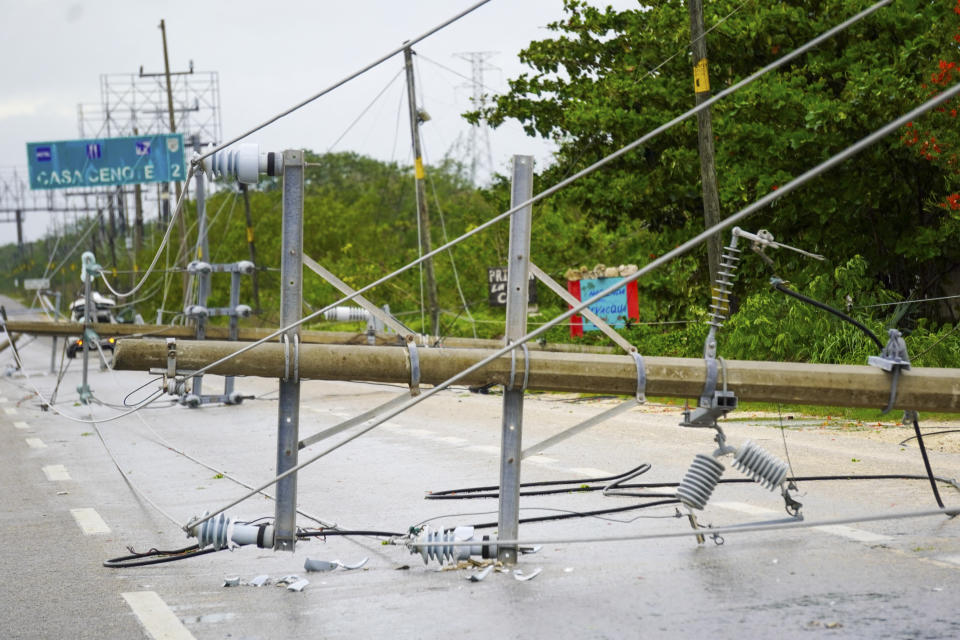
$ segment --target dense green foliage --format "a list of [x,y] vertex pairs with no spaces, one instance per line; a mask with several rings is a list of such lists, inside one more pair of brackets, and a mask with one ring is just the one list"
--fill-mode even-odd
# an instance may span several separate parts
[[[960,21],[949,1],[903,0],[890,5],[775,72],[771,73],[712,107],[722,216],[736,211],[917,105],[931,93],[931,74],[947,72],[944,85],[958,57],[955,37]],[[527,130],[558,142],[557,164],[542,176],[548,185],[597,160],[693,106],[689,53],[689,18],[683,1],[658,1],[632,11],[599,10],[577,0],[566,1],[566,17],[549,25],[556,37],[531,43],[520,57],[533,70],[511,81],[511,92],[496,98],[494,107],[471,118],[485,117],[494,126],[509,118],[519,120]],[[953,240],[960,231],[960,221],[939,206],[960,184],[955,165],[937,164],[892,136],[749,220],[750,228],[769,228],[779,239],[827,255],[835,268],[856,253],[863,256],[873,277],[901,295],[936,295],[960,259],[960,248]],[[689,120],[564,192],[561,198],[614,224],[641,219],[650,229],[677,228],[702,219],[695,120]],[[711,85],[715,91],[741,79],[871,4],[868,0],[796,0],[773,3],[743,3],[738,0],[704,2],[708,33]],[[914,125],[930,135],[929,122],[950,117],[948,112],[930,115]],[[803,265],[792,258],[784,268],[795,271]]]
[[[884,339],[887,326],[905,330],[914,361],[925,366],[960,366],[960,332],[954,333],[952,305],[935,302],[892,304],[903,300],[958,293],[960,182],[957,171],[956,103],[928,115],[746,222],[746,229],[769,228],[779,240],[828,256],[822,264],[785,251],[770,251],[773,269],[747,250],[735,289],[738,309],[720,334],[720,353],[728,358],[861,363],[877,349],[857,329],[771,289],[766,282],[773,271],[802,293],[849,312]],[[811,53],[717,104],[713,111],[722,212],[728,216],[957,80],[960,1],[899,0]],[[556,160],[536,177],[536,193],[687,110],[694,103],[688,55],[689,25],[684,2],[652,2],[648,11],[602,11],[568,0],[564,17],[550,26],[557,37],[533,43],[520,55],[533,71],[516,79],[488,112],[468,115],[497,124],[511,117],[559,144]],[[633,263],[643,266],[703,229],[695,121],[691,120],[534,207],[533,261],[560,281],[569,267]],[[308,155],[304,251],[357,289],[416,259],[418,240],[412,169],[348,153]],[[706,3],[712,88],[726,87],[868,5],[866,0],[785,1],[772,4],[718,0]],[[695,357],[701,354],[709,292],[703,254],[694,252],[640,279],[641,318],[623,332],[643,353]],[[502,336],[504,310],[487,306],[486,269],[506,264],[507,224],[502,222],[435,259],[444,334]],[[470,185],[455,161],[427,168],[434,248],[508,209],[510,187],[502,177],[483,190]],[[102,229],[93,233],[70,258],[64,257],[90,223],[82,220],[76,229],[68,228],[53,259],[54,285],[70,300],[80,291],[79,251],[93,249],[117,288],[129,288],[156,253],[164,229],[149,224],[144,247],[134,256],[117,246],[114,260]],[[277,182],[266,180],[249,191],[260,281],[259,313],[253,322],[274,327],[278,321],[281,197]],[[184,305],[184,277],[177,267],[195,256],[195,202],[184,211],[190,232],[181,248],[177,228],[134,308],[149,322],[162,307],[169,322]],[[242,197],[227,187],[208,198],[211,261],[225,262],[249,258]],[[415,268],[367,294],[416,330],[421,330],[419,271]],[[0,266],[9,276],[0,286],[8,294],[18,278],[43,276],[55,241],[49,238],[28,246],[23,257],[12,244],[0,248]],[[318,309],[340,298],[335,289],[307,271],[304,292],[307,307]],[[567,308],[540,285],[540,313],[529,318],[531,328]],[[230,278],[215,274],[210,305],[227,305]],[[570,341],[568,327],[560,326],[545,334],[549,342]],[[250,278],[244,278],[241,300],[253,304]],[[582,340],[607,345],[606,337],[594,332]],[[464,312],[453,264],[470,311]],[[314,328],[361,329],[316,322]]]

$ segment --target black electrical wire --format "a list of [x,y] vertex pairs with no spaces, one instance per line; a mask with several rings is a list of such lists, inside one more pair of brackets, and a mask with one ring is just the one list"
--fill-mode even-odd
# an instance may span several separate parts
[[[635,510],[650,507],[672,504],[679,504],[680,500],[674,497],[656,501],[590,511],[578,512],[573,512],[543,516],[523,518],[518,521],[519,524],[528,524],[533,523],[578,518],[592,517]],[[498,522],[472,524],[475,529],[493,528],[498,526]]]
[[[520,495],[547,495],[561,493],[585,493],[605,490],[613,480],[617,488],[636,489],[650,489],[676,487],[680,484],[676,482],[637,483],[615,483],[619,479],[629,475],[647,464],[618,475],[605,478],[589,478],[530,483],[522,483],[520,487],[569,484],[578,484],[582,486],[572,488],[529,492],[521,492]],[[842,474],[838,475],[798,476],[788,476],[785,480],[795,482],[828,481],[882,480],[928,480],[932,476],[916,474],[883,474],[857,475]],[[495,499],[499,497],[499,486],[485,486],[433,492],[425,496],[425,499],[479,499],[484,498]],[[719,480],[719,484],[755,483],[752,478],[728,478]],[[656,498],[674,497],[673,494],[613,494],[633,497]],[[960,492],[960,484],[951,479],[932,475],[933,480],[949,484]],[[606,483],[592,487],[591,483]]]
[[[923,436],[925,437],[944,434],[960,432],[960,429],[945,429],[947,430],[942,430],[924,433]],[[907,438],[900,442],[898,446],[903,446],[911,440],[917,439],[917,435],[914,435]]]
[[175,550],[162,550],[152,549],[143,553],[138,553],[129,548],[132,554],[106,560],[102,563],[105,568],[126,568],[153,565],[187,559],[219,551],[213,548],[201,549],[197,544]]
[[[521,483],[520,487],[554,486],[568,484],[581,484],[599,482],[611,482],[622,478],[625,476],[638,472],[645,467],[649,467],[649,463],[644,463],[625,472],[611,476],[602,478],[592,478],[565,480],[542,481],[534,482]],[[425,499],[441,499],[445,496],[460,493],[473,493],[499,490],[499,485],[488,486],[430,492]]]
[[[784,285],[781,279],[774,277],[771,281],[772,286],[783,293],[828,312],[857,327],[875,342],[879,349],[883,350],[884,346],[877,336],[866,326],[836,309],[792,290]],[[913,418],[913,424],[915,432],[914,438],[917,439],[924,465],[936,502],[940,508],[944,507],[937,485],[937,478],[933,473],[920,429],[917,415],[914,411]],[[955,487],[955,483],[951,482]]]
[[921,453],[923,461],[931,486],[936,502],[941,509],[945,507],[941,497],[932,470],[919,426],[918,418],[915,411],[913,414],[913,423],[915,434]]
[[773,278],[771,281],[772,286],[779,291],[789,296],[828,312],[837,317],[855,326],[875,343],[879,349],[883,349],[884,345],[876,335],[868,327],[844,313],[826,304],[808,297],[793,290],[788,287],[778,278]]

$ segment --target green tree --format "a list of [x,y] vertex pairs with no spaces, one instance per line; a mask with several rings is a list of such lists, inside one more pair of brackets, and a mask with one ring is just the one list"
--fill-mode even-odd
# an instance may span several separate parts
[[[922,0],[899,0],[781,69],[713,106],[722,215],[729,215],[928,98],[931,61],[957,59],[957,15],[948,3]],[[579,0],[566,0],[564,17],[548,26],[555,37],[531,43],[519,56],[532,70],[510,81],[510,91],[497,97],[489,110],[467,114],[474,121],[483,117],[495,126],[509,118],[519,120],[528,132],[554,140],[559,146],[555,163],[542,174],[542,183],[552,184],[637,138],[694,105],[686,3],[662,0],[634,10],[596,9]],[[929,161],[893,135],[749,220],[748,228],[769,228],[778,239],[827,255],[832,269],[861,254],[874,281],[903,295],[935,294],[960,260],[956,239],[960,223],[940,206],[960,184],[954,167]],[[702,217],[695,121],[689,120],[563,191],[557,197],[605,221],[611,228],[638,219],[650,230],[693,228]],[[715,91],[734,83],[870,4],[867,0],[790,0],[774,3],[743,3],[738,0],[718,0],[705,4],[711,84]],[[781,255],[783,271],[796,278],[805,267],[808,281],[819,268]],[[749,260],[745,282],[751,286]]]

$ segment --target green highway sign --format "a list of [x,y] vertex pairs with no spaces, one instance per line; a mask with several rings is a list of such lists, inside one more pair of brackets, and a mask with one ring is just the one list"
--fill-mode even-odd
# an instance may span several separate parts
[[128,184],[182,181],[186,176],[183,139],[182,134],[160,134],[141,136],[27,143],[28,166],[31,189],[51,189],[85,187],[110,187]]

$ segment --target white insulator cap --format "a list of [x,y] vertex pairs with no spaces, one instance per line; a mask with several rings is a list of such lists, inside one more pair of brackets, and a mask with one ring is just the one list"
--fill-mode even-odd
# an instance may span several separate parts
[[188,273],[193,274],[207,274],[212,272],[212,266],[208,263],[201,261],[195,260],[190,262],[187,266]]
[[235,264],[235,270],[243,274],[251,274],[255,271],[255,266],[253,262],[249,261],[240,261]]
[[208,317],[209,313],[208,309],[201,305],[188,305],[185,309],[185,314],[189,317]]
[[260,174],[269,176],[281,175],[283,163],[282,153],[270,152],[261,153],[258,143],[243,143],[229,149],[218,152],[204,159],[203,164],[204,171],[208,173],[212,179],[233,178],[244,184],[257,184]]
[[252,310],[250,306],[245,304],[241,304],[235,307],[234,311],[237,316],[245,318],[250,317]]

